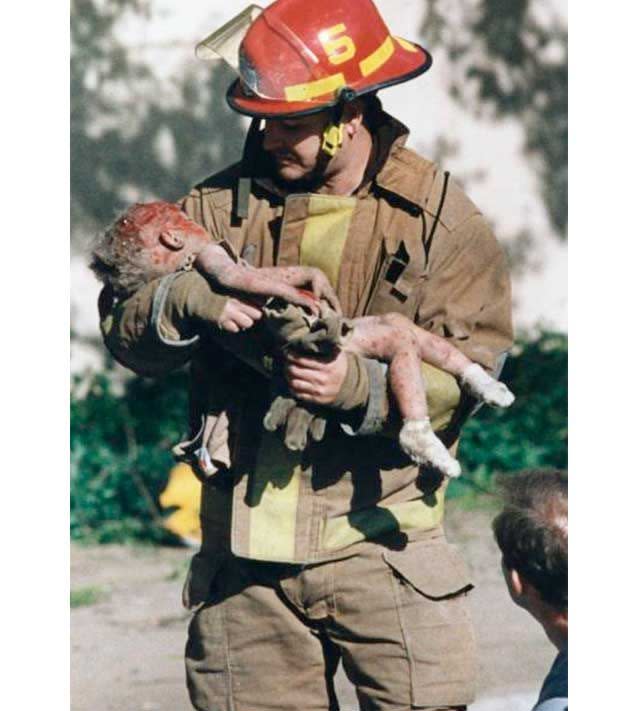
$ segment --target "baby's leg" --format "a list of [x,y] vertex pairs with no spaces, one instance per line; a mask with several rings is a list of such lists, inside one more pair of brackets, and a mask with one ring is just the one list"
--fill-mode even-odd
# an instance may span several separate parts
[[418,351],[418,342],[411,330],[402,328],[380,316],[356,319],[352,322],[354,329],[346,347],[365,356],[376,357],[389,363],[388,374],[391,390],[404,423],[398,436],[401,447],[416,463],[432,465],[447,476],[456,477],[460,475],[460,465],[450,454],[434,433],[428,416],[425,385],[422,375],[420,355]]
[[427,411],[426,388],[421,369],[421,363],[414,339],[404,333],[394,355],[390,361],[388,370],[390,385],[404,423],[399,434],[399,441],[403,450],[417,463],[431,465],[449,477],[458,477],[461,472],[460,465],[451,455],[433,431]]
[[507,407],[514,401],[514,396],[506,385],[494,379],[479,365],[473,362],[445,339],[435,334],[426,331],[399,314],[387,314],[382,317],[385,322],[407,331],[411,332],[417,343],[417,349],[421,360],[441,369],[460,379],[461,383],[474,397],[492,406]]

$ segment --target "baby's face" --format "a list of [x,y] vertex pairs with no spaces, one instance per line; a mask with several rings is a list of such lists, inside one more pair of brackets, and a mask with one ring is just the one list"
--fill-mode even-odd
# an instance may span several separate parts
[[203,228],[189,218],[174,205],[163,203],[153,203],[146,205],[136,206],[122,218],[121,240],[131,239],[136,242],[146,257],[153,277],[171,273],[179,269],[190,255],[197,254],[211,240]]

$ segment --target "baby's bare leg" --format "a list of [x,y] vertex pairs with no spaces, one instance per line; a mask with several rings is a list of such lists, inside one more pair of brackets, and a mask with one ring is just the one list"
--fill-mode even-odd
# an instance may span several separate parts
[[309,308],[315,314],[319,313],[318,305],[315,300],[301,292],[284,279],[279,279],[275,277],[272,269],[266,270],[257,269],[241,262],[237,263],[229,255],[223,247],[215,244],[209,244],[198,255],[195,261],[196,269],[222,287],[235,291],[266,297],[274,296],[282,298],[291,303]]
[[353,320],[354,330],[345,347],[366,356],[378,358],[389,363],[388,374],[391,389],[404,423],[398,437],[402,448],[416,463],[431,465],[452,478],[460,475],[460,466],[437,437],[432,429],[428,415],[425,384],[422,377],[418,339],[411,329],[406,329],[383,316],[375,317],[365,317]]
[[344,347],[365,357],[377,358],[389,364],[388,374],[393,394],[396,398],[399,411],[404,420],[415,420],[427,417],[427,406],[425,401],[417,339],[412,331],[404,328],[383,316],[369,316],[352,320],[353,328]]
[[508,407],[513,401],[514,397],[505,384],[499,382],[493,378],[479,365],[473,362],[445,339],[421,328],[400,314],[387,314],[379,317],[382,324],[389,325],[410,333],[415,341],[420,360],[441,369],[460,379],[463,386],[474,396],[492,406]]

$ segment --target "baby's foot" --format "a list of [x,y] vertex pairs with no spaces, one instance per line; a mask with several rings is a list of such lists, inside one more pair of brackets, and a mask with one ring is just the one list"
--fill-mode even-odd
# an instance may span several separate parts
[[403,425],[399,434],[399,441],[403,450],[414,461],[419,464],[430,465],[449,477],[455,478],[459,476],[461,472],[460,464],[451,456],[443,444],[436,436],[428,419],[422,420],[406,420]]
[[477,364],[472,364],[465,369],[461,376],[462,383],[470,392],[470,393],[490,406],[509,407],[513,402],[515,398],[513,394],[504,383],[499,382],[490,376],[482,367]]

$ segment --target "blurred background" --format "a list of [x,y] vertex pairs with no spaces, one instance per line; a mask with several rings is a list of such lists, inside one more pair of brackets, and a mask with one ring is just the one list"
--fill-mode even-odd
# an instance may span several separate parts
[[[71,537],[83,543],[163,542],[191,541],[197,538],[197,484],[189,473],[178,469],[166,487],[173,464],[168,450],[184,430],[187,374],[180,371],[157,383],[132,376],[108,357],[98,337],[96,300],[100,287],[86,266],[91,240],[133,201],[176,200],[198,181],[239,158],[247,123],[228,109],[223,96],[232,77],[226,69],[195,61],[194,44],[246,6],[243,0],[72,0],[71,5],[71,383]],[[465,475],[451,487],[450,495],[465,509],[484,507],[494,474],[535,466],[567,466],[567,315],[566,311],[567,155],[567,0],[374,0],[393,33],[428,46],[435,59],[427,75],[380,93],[385,109],[411,128],[410,147],[445,166],[484,212],[509,255],[513,279],[517,344],[502,376],[517,395],[515,406],[502,413],[484,408],[465,428],[459,453]],[[90,585],[76,591],[76,605],[94,602]],[[516,708],[512,698],[503,708]]]

